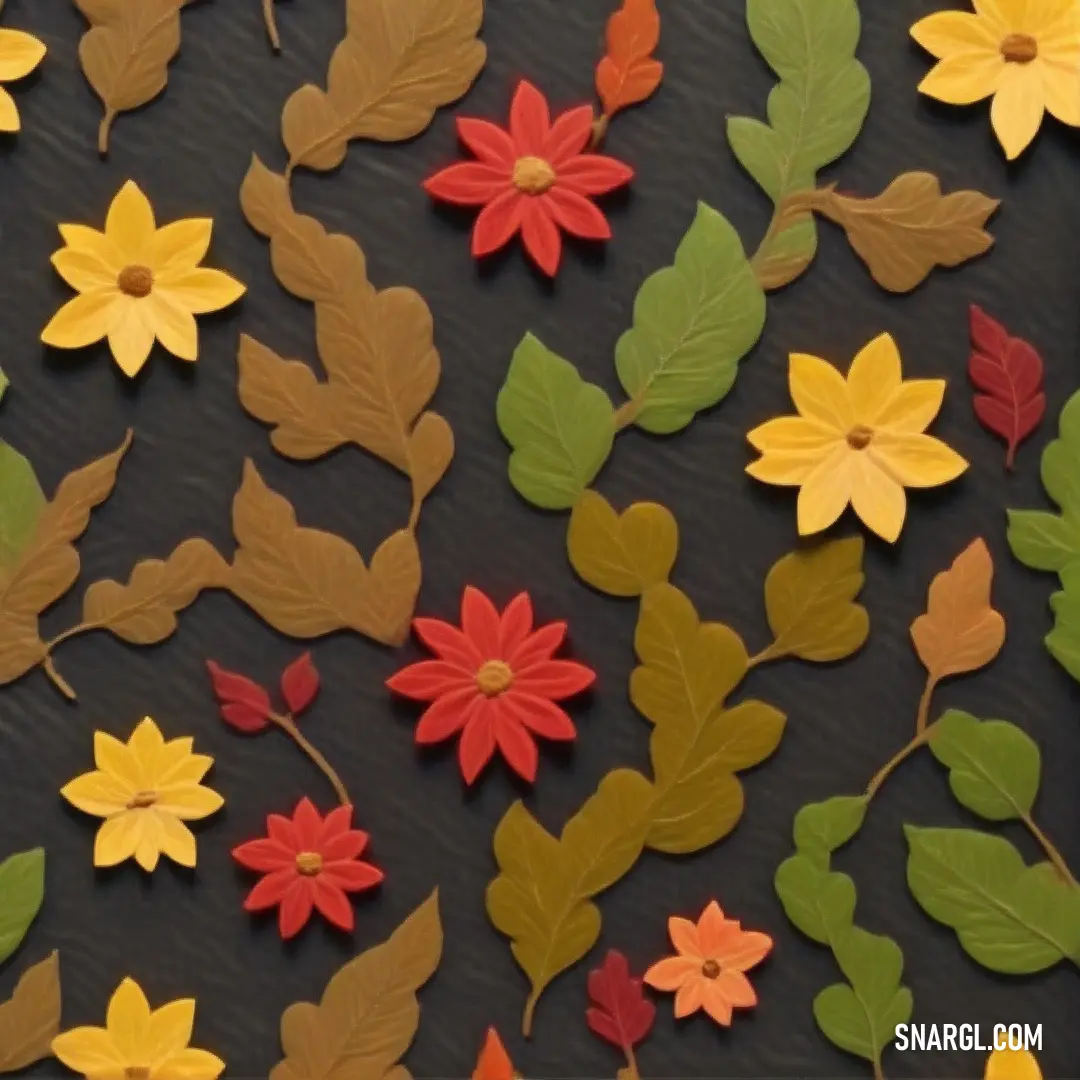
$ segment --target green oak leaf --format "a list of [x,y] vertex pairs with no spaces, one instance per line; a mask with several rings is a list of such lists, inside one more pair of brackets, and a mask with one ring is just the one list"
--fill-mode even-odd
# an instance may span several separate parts
[[868,804],[866,796],[838,797],[831,798],[823,802],[809,804],[800,809],[796,815],[793,828],[795,846],[801,854],[812,856],[816,854],[828,855],[848,842],[858,831],[864,820]]
[[1017,559],[1032,569],[1057,572],[1061,571],[1071,562],[1080,558],[1080,518],[1074,520],[1045,511],[1033,510],[1007,510],[1008,525],[1007,536],[1010,547]]
[[929,916],[955,930],[962,947],[979,963],[993,971],[1019,976],[1046,970],[1068,956],[1080,963],[1080,890],[1062,880],[1048,862],[1027,867],[1016,848],[1005,839],[975,830],[904,827],[909,845],[907,880],[915,899]]
[[765,296],[748,262],[739,235],[723,216],[704,204],[699,204],[696,218],[678,247],[674,265],[657,271],[644,282],[635,300],[633,326],[621,336],[616,348],[616,366],[620,382],[637,407],[633,423],[653,434],[670,434],[687,426],[697,413],[718,403],[730,391],[738,372],[738,364],[759,339],[765,320]]
[[1002,720],[982,720],[959,710],[949,710],[934,725],[930,748],[935,757],[949,769],[950,788],[961,804],[988,820],[999,821],[1018,819],[1030,814],[1039,789],[1042,758],[1037,744],[1017,726]]
[[504,385],[497,398],[497,419],[501,432],[514,449],[509,464],[510,481],[522,496],[542,509],[569,509],[597,475],[611,452],[615,431],[614,411],[608,396],[601,388],[583,381],[574,366],[544,346],[535,336],[528,334],[516,350]]
[[40,516],[46,504],[46,499],[30,462],[5,442],[0,441],[0,574],[14,566],[33,539]]
[[10,856],[0,864],[0,964],[12,955],[21,943],[42,905],[44,893],[45,852],[41,847]]
[[820,944],[827,945],[841,932],[852,924],[856,902],[855,884],[849,876],[830,870],[808,855],[798,854],[787,858],[779,867],[774,878],[774,886],[789,920],[805,935]]

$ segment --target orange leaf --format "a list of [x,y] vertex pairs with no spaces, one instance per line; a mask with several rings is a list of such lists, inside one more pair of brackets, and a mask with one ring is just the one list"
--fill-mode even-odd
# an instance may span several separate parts
[[472,1080],[516,1080],[517,1075],[507,1052],[496,1031],[493,1027],[488,1029],[484,1043],[479,1056],[476,1068],[472,1075]]
[[951,567],[935,576],[930,586],[927,612],[916,619],[911,628],[911,636],[920,659],[935,682],[948,676],[970,672],[982,668],[997,656],[1005,640],[1004,617],[991,606],[993,563],[985,542],[980,537],[956,558]]
[[622,6],[610,19],[607,26],[607,53],[599,63],[596,75],[597,91],[603,105],[605,117],[610,118],[620,110],[648,99],[659,87],[663,74],[663,65],[652,57],[660,39],[660,20],[654,0],[623,0]]

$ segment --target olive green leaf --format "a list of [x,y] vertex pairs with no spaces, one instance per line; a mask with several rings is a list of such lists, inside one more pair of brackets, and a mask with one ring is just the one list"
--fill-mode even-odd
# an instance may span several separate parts
[[597,475],[611,452],[615,431],[614,411],[608,396],[601,388],[583,381],[574,366],[545,347],[535,336],[528,334],[517,349],[497,401],[497,418],[500,430],[513,449],[509,465],[510,481],[522,496],[542,509],[569,509]]
[[765,297],[748,262],[739,235],[724,217],[705,204],[699,204],[696,218],[677,249],[674,265],[657,271],[644,282],[635,300],[633,325],[617,342],[615,362],[619,378],[635,407],[634,424],[654,434],[670,434],[687,426],[697,413],[718,403],[730,391],[738,372],[738,363],[758,341],[765,321]]
[[31,463],[6,443],[0,440],[0,573],[13,567],[33,540],[39,519],[47,502]]
[[1055,626],[1044,639],[1047,649],[1075,680],[1080,681],[1080,561],[1065,567],[1059,575],[1063,589],[1051,595],[1050,606],[1055,616]]
[[[768,95],[768,123],[744,117],[728,119],[727,138],[738,160],[779,209],[788,195],[816,187],[817,172],[849,150],[861,130],[870,102],[870,77],[855,57],[861,26],[856,0],[748,0],[747,23],[755,45],[782,81]],[[777,289],[798,277],[812,261],[816,250],[816,229],[811,215],[803,214],[782,222],[778,215],[754,262],[758,278],[766,289]]]
[[0,369],[0,400],[2,400],[7,389],[10,384],[9,380],[6,376],[2,369]]
[[796,815],[793,827],[795,845],[800,854],[812,857],[821,855],[827,856],[851,840],[861,827],[869,803],[865,796],[837,796],[822,802],[809,804],[800,809]]
[[853,601],[864,585],[862,566],[864,544],[861,536],[829,542],[808,550],[795,551],[781,558],[768,573],[765,584],[765,599],[768,621],[775,640],[767,651],[771,657],[794,656],[808,661],[825,662],[838,660],[853,655],[865,642],[869,632],[869,619],[866,609]]
[[774,885],[788,918],[802,933],[819,944],[828,945],[838,933],[852,925],[856,903],[856,891],[854,883],[849,876],[829,869],[811,856],[800,853],[786,859],[777,870],[774,880]]
[[922,828],[904,826],[909,845],[907,880],[914,897],[927,914],[955,931],[962,946],[977,962],[993,971],[1015,975],[1031,974],[1052,967],[1066,957],[1080,963],[1080,890],[1064,882],[1048,862],[1027,867],[1016,848],[1003,838],[974,830]]
[[949,769],[950,787],[960,803],[988,820],[1001,821],[1021,818],[1031,812],[1039,788],[1041,765],[1038,745],[1017,726],[1002,720],[982,720],[959,710],[949,710],[934,725],[930,748],[935,757]]
[[0,964],[12,955],[21,943],[42,905],[44,893],[45,852],[41,847],[10,856],[0,864]]
[[1037,510],[1007,510],[1008,522],[1007,538],[1012,550],[1017,559],[1032,569],[1057,572],[1062,570],[1071,562],[1080,558],[1080,516],[1073,518]]

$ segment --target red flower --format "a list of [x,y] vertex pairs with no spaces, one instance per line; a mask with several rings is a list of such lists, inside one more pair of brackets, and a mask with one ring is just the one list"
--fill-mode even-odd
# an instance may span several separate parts
[[352,806],[342,806],[331,811],[324,819],[306,796],[298,805],[291,819],[277,814],[267,815],[268,836],[239,845],[232,852],[234,859],[244,867],[265,875],[252,889],[244,903],[245,910],[256,913],[279,905],[279,928],[283,939],[291,939],[303,928],[315,907],[335,926],[346,931],[354,929],[354,912],[346,894],[370,889],[383,880],[383,871],[359,859],[368,841],[367,833],[351,828]]
[[418,618],[412,623],[417,634],[440,658],[408,665],[386,682],[391,690],[418,701],[432,702],[421,718],[414,739],[421,745],[438,743],[461,731],[458,753],[462,776],[471,785],[498,748],[509,765],[524,779],[534,781],[539,758],[533,735],[555,740],[573,740],[577,734],[571,719],[554,702],[583,691],[594,683],[595,673],[582,664],[551,658],[565,637],[566,624],[558,621],[534,631],[531,600],[525,592],[518,595],[500,616],[487,596],[470,585],[463,594],[460,629],[442,620]]
[[520,231],[528,254],[547,275],[554,276],[560,261],[562,243],[559,227],[574,236],[592,240],[608,240],[612,234],[607,219],[588,197],[605,194],[630,182],[635,172],[628,166],[608,156],[582,152],[589,141],[594,117],[590,105],[564,111],[552,124],[548,104],[541,92],[527,81],[521,81],[513,99],[508,132],[490,122],[478,119],[457,118],[459,138],[479,159],[450,166],[430,178],[423,187],[433,197],[462,206],[483,206],[473,230],[472,254],[478,258],[503,248]]

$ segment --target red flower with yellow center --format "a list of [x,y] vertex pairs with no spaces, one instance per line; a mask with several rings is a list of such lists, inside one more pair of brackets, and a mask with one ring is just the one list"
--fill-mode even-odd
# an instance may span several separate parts
[[440,658],[411,664],[389,679],[386,686],[405,697],[431,703],[420,719],[414,738],[419,745],[439,743],[461,732],[457,755],[466,784],[472,784],[498,748],[511,768],[526,781],[534,781],[539,758],[534,736],[567,741],[576,738],[576,729],[566,712],[554,703],[587,689],[595,680],[595,673],[580,663],[552,658],[566,635],[566,623],[555,622],[534,630],[532,605],[527,593],[519,594],[501,614],[481,591],[469,585],[463,595],[460,628],[440,620],[419,617],[412,624],[418,636]]
[[456,123],[460,139],[479,159],[455,164],[435,174],[423,186],[432,197],[461,206],[484,206],[473,229],[472,254],[479,258],[503,248],[519,231],[528,254],[548,276],[556,275],[562,248],[560,229],[582,239],[607,240],[612,236],[609,222],[589,197],[606,194],[630,182],[635,172],[628,166],[603,154],[583,153],[591,135],[594,116],[590,105],[564,111],[552,124],[548,103],[540,91],[527,81],[521,82],[513,98],[508,132],[488,121],[460,117]]

